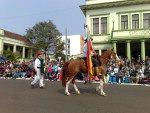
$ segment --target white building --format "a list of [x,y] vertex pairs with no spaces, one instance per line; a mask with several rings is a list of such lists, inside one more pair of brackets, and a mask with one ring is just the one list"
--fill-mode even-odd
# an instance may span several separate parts
[[84,40],[83,36],[79,35],[69,35],[71,36],[67,36],[67,41],[66,40],[66,36],[62,36],[62,40],[66,45],[66,41],[67,43],[67,48],[65,47],[64,53],[68,52],[67,53],[68,57],[72,57],[70,58],[75,57],[81,54],[81,52]]
[[3,55],[3,53],[5,50],[9,50],[13,52],[14,53],[18,52],[22,57],[22,59],[29,59],[33,57],[33,52],[32,43],[24,36],[14,33],[11,32],[6,30],[0,29],[0,55]]
[[101,3],[112,2],[123,1],[125,0],[86,0],[86,1],[87,6],[89,4],[94,4]]
[[139,56],[139,54],[144,61],[146,57],[150,57],[150,0],[86,0],[86,1],[85,5],[81,5],[80,7],[85,16],[86,24],[87,25],[90,32],[90,35],[93,40],[93,44],[95,51],[99,52],[99,54],[110,48],[113,48],[116,53],[120,56],[125,57],[130,59],[135,58],[136,60]]

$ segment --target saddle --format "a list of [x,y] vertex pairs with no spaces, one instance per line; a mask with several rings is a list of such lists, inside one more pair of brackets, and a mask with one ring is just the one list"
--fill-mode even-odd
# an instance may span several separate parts
[[[94,67],[93,65],[94,65],[92,61],[92,66],[93,75],[95,76],[99,74],[99,68],[98,67]],[[87,69],[88,69],[88,66],[86,58],[85,57],[81,59],[85,60],[84,61]]]

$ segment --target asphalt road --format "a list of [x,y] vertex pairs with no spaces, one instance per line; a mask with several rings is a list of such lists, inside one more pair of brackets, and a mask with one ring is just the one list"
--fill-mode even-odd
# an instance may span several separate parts
[[[30,84],[31,80],[0,80],[0,113],[150,113],[150,87],[144,86],[122,85],[116,85],[106,84],[105,87],[105,92],[107,92],[108,96],[104,97],[98,95],[95,91],[96,84],[89,84],[77,83],[78,86],[81,92],[81,95],[76,95],[74,91],[75,90],[71,90],[72,95],[68,96],[64,95],[64,89],[61,85],[61,82],[54,82],[46,81],[46,88],[44,89],[34,88],[36,89],[31,89]],[[73,88],[72,85],[71,88]]]

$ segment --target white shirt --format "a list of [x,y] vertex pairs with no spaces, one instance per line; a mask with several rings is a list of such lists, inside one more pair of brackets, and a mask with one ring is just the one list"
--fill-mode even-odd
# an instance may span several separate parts
[[37,67],[41,67],[41,63],[39,59],[37,57],[35,60],[34,66],[35,70],[37,69],[41,69]]
[[87,43],[85,43],[82,50],[83,57],[86,57],[87,55]]
[[114,69],[114,73],[118,73],[119,72],[119,68],[115,67]]

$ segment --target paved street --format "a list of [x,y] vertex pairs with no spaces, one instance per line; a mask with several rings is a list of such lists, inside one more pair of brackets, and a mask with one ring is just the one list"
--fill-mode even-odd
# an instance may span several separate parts
[[64,90],[62,86],[61,87],[61,82],[54,82],[46,81],[46,87],[45,89],[41,89],[37,88],[33,89],[30,88],[30,82],[32,81],[26,80],[2,80],[4,79],[0,80],[0,113],[149,113],[150,111],[150,87],[145,86],[121,85],[113,85],[107,84],[105,87],[108,96],[106,97],[99,96],[95,91],[94,87],[95,89],[96,84],[87,84],[79,83],[77,84],[80,89],[81,93],[81,95],[76,95],[72,89],[71,91],[72,95],[68,97],[64,95]]

